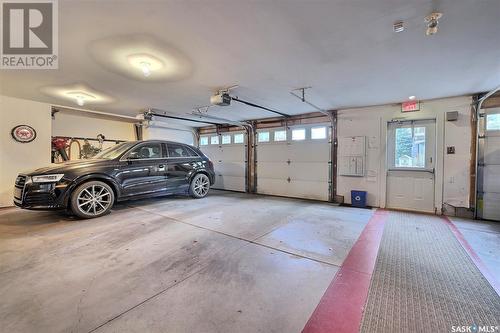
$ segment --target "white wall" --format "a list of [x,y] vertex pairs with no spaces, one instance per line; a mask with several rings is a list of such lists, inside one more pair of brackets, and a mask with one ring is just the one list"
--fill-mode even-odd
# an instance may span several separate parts
[[[52,124],[52,136],[78,137],[91,138],[96,139],[98,134],[103,134],[107,140],[117,140],[132,141],[136,140],[134,127],[133,123],[110,118],[106,116],[69,110],[61,110],[55,114]],[[70,160],[79,159],[80,155],[77,150],[78,146],[76,144],[72,145]],[[115,145],[115,142],[104,142],[101,149],[105,149]],[[99,141],[88,141],[92,146],[99,147]],[[79,140],[80,145],[83,145],[83,141]]]
[[[13,188],[15,179],[18,173],[50,164],[51,154],[51,105],[32,101],[8,97],[0,95],[0,207],[9,206],[13,205],[12,198]],[[29,143],[20,143],[14,140],[11,136],[11,131],[13,127],[21,124],[28,125],[34,128],[37,133],[35,140]]]
[[[421,102],[420,111],[408,113],[401,113],[400,104],[343,110],[338,111],[338,137],[359,136],[367,136],[369,143],[367,149],[367,171],[364,177],[351,177],[338,175],[337,194],[344,196],[345,203],[350,203],[350,190],[364,190],[368,192],[368,205],[385,208],[386,196],[386,150],[387,122],[394,118],[403,119],[436,119],[437,135],[436,168],[435,205],[439,213],[444,202],[456,206],[469,207],[469,184],[471,129],[470,125],[471,97],[457,97],[444,99]],[[459,111],[459,121],[449,122],[445,121],[447,111]],[[446,146],[455,146],[455,155],[446,155]]]
[[194,141],[193,128],[185,126],[158,121],[151,121],[148,126],[143,126],[143,139],[145,140],[152,139],[167,140],[179,142],[188,144],[193,145]]
[[116,120],[106,119],[99,116],[90,114],[86,115],[79,113],[75,113],[71,111],[61,111],[56,113],[52,125],[52,136],[64,136],[83,137],[96,138],[98,134],[103,134],[108,139],[124,140],[128,141],[135,140],[134,126],[133,123]]

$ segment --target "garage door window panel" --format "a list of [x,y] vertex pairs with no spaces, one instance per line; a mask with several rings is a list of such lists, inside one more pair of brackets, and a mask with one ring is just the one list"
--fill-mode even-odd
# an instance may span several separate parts
[[306,139],[306,129],[302,128],[298,128],[300,129],[293,129],[292,132],[292,140],[295,141],[302,141]]
[[236,144],[240,144],[244,143],[244,134],[240,133],[236,134],[234,134],[234,141],[232,141]]
[[203,146],[208,145],[209,143],[209,137],[205,136],[201,137],[200,138],[200,145]]
[[487,114],[486,119],[486,130],[489,131],[500,131],[500,113],[495,113],[497,114]]
[[270,133],[266,131],[267,132],[259,132],[258,135],[258,141],[259,143],[268,142],[270,141]]
[[311,128],[311,139],[314,140],[322,140],[327,138],[327,134],[326,127],[315,127]]
[[222,135],[221,140],[222,144],[231,144],[231,135]]
[[219,143],[219,136],[211,136],[210,141],[211,144],[214,145],[218,145]]
[[278,130],[274,131],[274,141],[279,142],[286,141],[287,139],[287,134],[286,130]]

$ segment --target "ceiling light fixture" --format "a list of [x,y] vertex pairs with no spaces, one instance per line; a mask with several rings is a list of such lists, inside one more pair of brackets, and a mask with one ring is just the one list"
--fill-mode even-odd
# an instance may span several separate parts
[[69,92],[66,94],[75,99],[77,105],[82,106],[87,102],[85,101],[94,100],[96,99],[95,96],[94,96],[84,92],[78,91],[72,91],[74,92]]
[[85,102],[85,100],[83,96],[79,95],[78,95],[74,98],[76,98],[76,101],[79,106],[83,106]]
[[153,74],[153,72],[162,69],[164,66],[163,62],[157,58],[151,55],[147,54],[135,54],[128,56],[128,61],[130,65],[136,69],[141,71],[142,75],[147,78]]
[[144,61],[140,63],[140,66],[144,76],[147,77],[151,75],[151,69],[150,71],[151,64],[148,62]]
[[434,12],[426,16],[424,20],[427,24],[426,36],[430,36],[436,34],[438,30],[439,20],[443,15],[443,14],[438,12]]
[[409,96],[409,100],[415,100],[416,98],[416,96],[412,95],[413,96]]

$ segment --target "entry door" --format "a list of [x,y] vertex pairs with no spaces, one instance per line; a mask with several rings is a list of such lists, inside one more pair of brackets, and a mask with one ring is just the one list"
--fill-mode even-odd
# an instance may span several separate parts
[[479,147],[478,186],[478,209],[479,217],[486,219],[500,221],[500,108],[491,108],[487,110],[480,119],[480,132]]
[[436,148],[435,135],[435,120],[414,120],[416,121],[390,122],[388,125],[388,135],[387,140],[388,144],[387,155],[388,168],[387,179],[387,200],[386,204],[388,208],[408,210],[435,213],[434,197],[435,181],[435,154]]

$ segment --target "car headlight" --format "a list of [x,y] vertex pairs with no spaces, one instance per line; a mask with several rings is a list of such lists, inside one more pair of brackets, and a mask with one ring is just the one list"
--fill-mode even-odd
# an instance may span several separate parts
[[44,175],[32,176],[31,179],[33,183],[38,183],[53,182],[57,182],[63,178],[64,174],[51,174],[49,175]]

